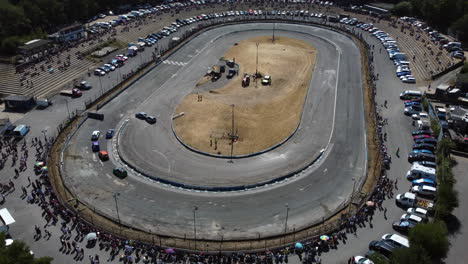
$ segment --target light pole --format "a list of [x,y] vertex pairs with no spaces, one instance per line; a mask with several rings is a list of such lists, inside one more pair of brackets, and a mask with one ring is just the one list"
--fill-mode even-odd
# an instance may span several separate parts
[[102,86],[101,76],[99,76],[100,87],[101,91],[101,97],[104,93]]
[[352,181],[353,179],[353,185],[352,196],[354,196],[356,181],[356,180],[353,176]]
[[273,23],[273,33],[272,42],[276,41],[275,40],[275,29],[276,23]]
[[70,112],[68,104],[68,99],[65,99],[67,109],[68,115],[68,119],[72,118],[70,116]]
[[289,212],[289,208],[288,203],[285,204],[286,210],[286,216],[284,229],[284,233],[288,232],[287,231],[287,227]]
[[258,48],[259,44],[257,41],[256,46],[256,73],[255,75],[257,80],[258,72]]
[[197,205],[196,207],[195,205],[193,208],[193,221],[194,235],[195,247],[195,251],[197,248],[197,244],[196,229],[196,212],[198,209]]
[[118,193],[114,193],[113,195],[115,202],[116,211],[119,224],[119,228],[121,226],[121,222],[119,213],[118,209],[117,196],[118,196],[121,194],[117,192]]

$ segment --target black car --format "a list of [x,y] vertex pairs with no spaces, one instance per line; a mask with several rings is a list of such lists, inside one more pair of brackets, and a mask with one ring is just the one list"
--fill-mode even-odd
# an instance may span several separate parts
[[436,169],[437,168],[437,164],[435,162],[425,161],[419,161],[418,163],[423,166],[432,168]]
[[401,233],[406,234],[410,231],[409,230],[413,228],[416,224],[416,223],[410,221],[400,220],[398,221],[394,221],[392,225],[393,229]]
[[147,114],[144,112],[140,112],[136,114],[135,113],[135,117],[139,119],[145,120],[147,118]]
[[414,141],[416,145],[417,144],[431,144],[435,146],[437,144],[437,140],[433,138],[420,138],[422,139],[417,139]]
[[426,161],[435,162],[435,155],[423,153],[417,153],[411,152],[408,156],[408,160],[410,163],[415,162]]
[[412,136],[423,135],[427,135],[432,136],[432,132],[427,130],[415,130],[417,131],[412,131]]
[[395,245],[392,244],[384,241],[378,241],[374,240],[370,242],[369,247],[370,250],[375,251],[387,257],[389,257],[391,256],[394,249],[395,249]]
[[157,123],[156,122],[156,118],[153,116],[147,116],[146,119],[147,122],[151,124]]
[[420,143],[422,144],[414,144],[413,146],[413,150],[426,149],[426,150],[435,151],[435,147],[436,148],[434,145],[425,143]]

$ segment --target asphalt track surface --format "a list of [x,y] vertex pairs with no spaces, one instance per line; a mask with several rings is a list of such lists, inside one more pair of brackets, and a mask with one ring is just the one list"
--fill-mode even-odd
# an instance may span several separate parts
[[[134,227],[166,235],[182,237],[193,237],[193,208],[197,206],[196,217],[197,239],[237,239],[256,238],[284,233],[287,207],[289,215],[287,231],[299,230],[328,216],[349,199],[354,187],[363,182],[366,171],[366,151],[362,91],[360,53],[356,44],[342,34],[322,28],[292,24],[277,24],[277,35],[301,39],[316,47],[318,51],[315,69],[304,108],[300,126],[296,134],[283,145],[267,153],[229,163],[225,160],[204,156],[190,151],[178,143],[171,130],[170,122],[176,105],[192,88],[201,75],[232,45],[241,39],[271,34],[272,24],[253,23],[226,26],[208,31],[195,38],[171,56],[167,60],[188,63],[183,66],[161,64],[107,105],[101,110],[105,115],[104,122],[88,119],[72,139],[66,151],[63,176],[65,183],[81,200],[102,213],[113,218],[117,217],[113,195],[118,192],[118,206],[122,222]],[[241,182],[257,182],[284,174],[304,167],[316,157],[321,149],[326,149],[321,159],[296,177],[284,182],[250,191],[217,193],[185,190],[165,186],[133,173],[123,181],[112,175],[112,168],[121,162],[111,155],[111,160],[103,163],[92,153],[90,137],[93,130],[104,131],[109,128],[118,128],[126,119],[130,119],[119,141],[125,155],[141,169],[151,174],[201,185],[220,184],[229,186]],[[134,118],[134,113],[144,111],[157,117],[159,122],[155,125],[150,125]],[[102,149],[112,150],[114,141],[100,138]]]

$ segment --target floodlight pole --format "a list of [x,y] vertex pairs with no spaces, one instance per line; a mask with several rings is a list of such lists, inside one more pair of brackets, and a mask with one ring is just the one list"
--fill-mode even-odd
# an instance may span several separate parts
[[285,235],[287,231],[287,227],[289,212],[289,208],[288,203],[285,204],[286,210],[286,216],[284,230]]
[[256,43],[256,73],[255,75],[257,79],[258,73],[258,49],[259,43]]
[[272,42],[276,41],[275,40],[275,31],[276,23],[273,23],[273,31]]
[[195,205],[193,208],[193,220],[194,234],[195,250],[197,249],[197,244],[196,229],[196,212],[198,209],[197,205],[196,207]]

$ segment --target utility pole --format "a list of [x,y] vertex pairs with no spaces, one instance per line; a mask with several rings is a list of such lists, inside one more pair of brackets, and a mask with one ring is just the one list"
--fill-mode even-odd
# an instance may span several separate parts
[[231,132],[229,136],[229,137],[231,141],[231,158],[229,162],[232,163],[233,163],[233,155],[234,143],[237,138],[237,135],[235,135],[234,128],[235,124],[234,115],[234,109],[235,105],[233,104],[231,105],[232,109],[232,117]]
[[257,78],[258,74],[258,51],[259,43],[256,43],[256,73],[255,75]]
[[197,205],[196,207],[195,205],[193,208],[193,221],[194,233],[195,249],[196,251],[197,247],[197,243],[196,228],[196,212],[198,209]]
[[284,230],[285,235],[287,231],[287,227],[289,212],[289,208],[288,203],[285,204],[286,210],[286,216]]
[[273,23],[273,32],[272,41],[274,44],[275,38],[275,31],[276,23]]
[[101,76],[99,76],[99,79],[98,77],[100,83],[101,95],[101,97],[104,93],[104,89],[103,91],[102,85]]
[[119,224],[119,228],[121,226],[121,222],[118,208],[117,197],[118,196],[121,194],[117,192],[118,193],[114,193],[113,195],[115,202],[116,211]]

